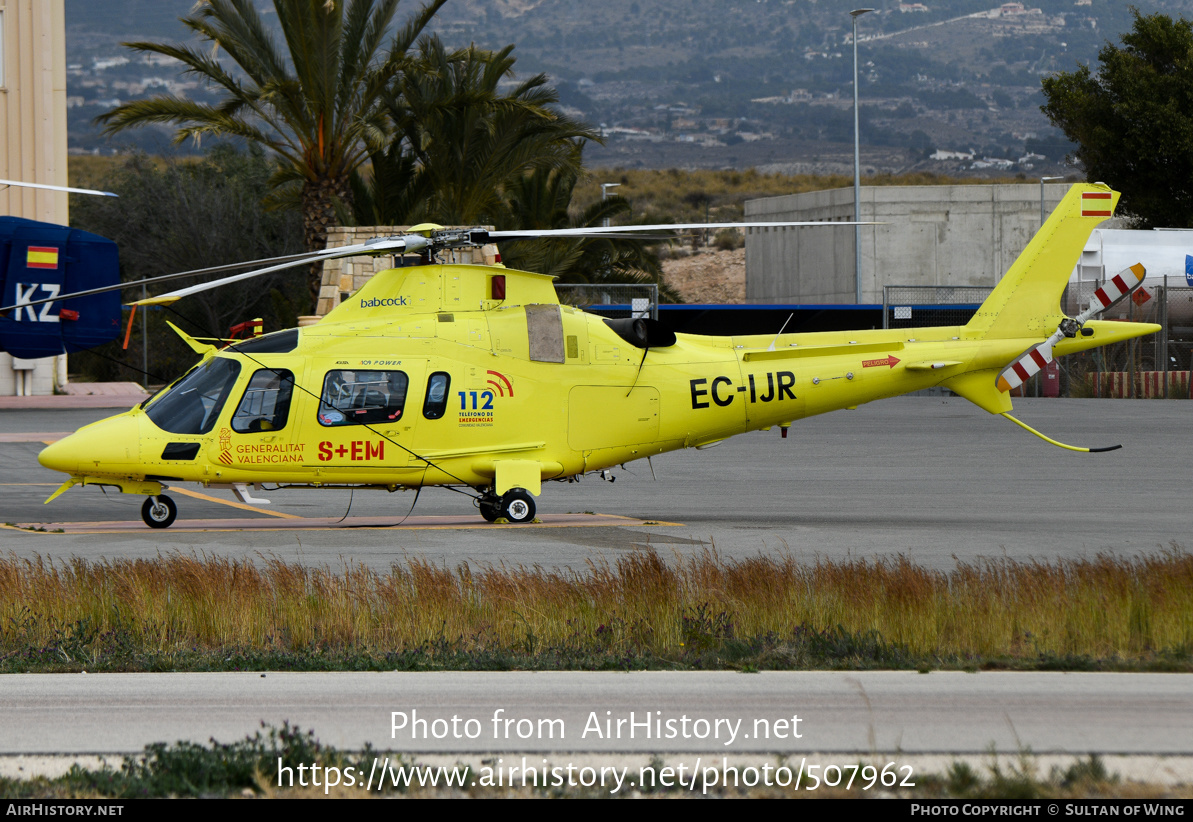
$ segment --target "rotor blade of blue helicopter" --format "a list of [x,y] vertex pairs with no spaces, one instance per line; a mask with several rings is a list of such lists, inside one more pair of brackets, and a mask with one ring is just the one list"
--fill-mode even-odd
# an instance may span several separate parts
[[17,181],[0,179],[0,185],[4,185],[49,190],[110,197],[118,197],[118,195],[112,192],[53,185],[32,183]]

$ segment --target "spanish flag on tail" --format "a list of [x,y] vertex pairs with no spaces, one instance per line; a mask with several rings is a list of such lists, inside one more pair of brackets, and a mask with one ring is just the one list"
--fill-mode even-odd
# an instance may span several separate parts
[[26,267],[32,269],[47,269],[56,270],[59,266],[59,249],[55,247],[28,246],[27,250],[26,259]]

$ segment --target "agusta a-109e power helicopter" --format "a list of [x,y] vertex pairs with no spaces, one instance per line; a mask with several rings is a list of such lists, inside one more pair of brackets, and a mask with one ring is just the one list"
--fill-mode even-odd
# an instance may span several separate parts
[[[559,303],[550,277],[493,266],[423,264],[384,270],[312,327],[275,332],[220,348],[187,338],[202,360],[192,370],[138,408],[88,426],[41,451],[40,463],[70,476],[48,502],[75,484],[97,484],[147,496],[142,513],[150,527],[167,527],[178,511],[162,488],[184,482],[233,489],[248,502],[252,485],[406,489],[440,484],[470,491],[486,521],[531,522],[543,480],[563,480],[675,449],[705,446],[746,431],[790,426],[799,419],[935,386],[944,386],[989,412],[1010,417],[1010,392],[1054,357],[1153,333],[1158,325],[1089,320],[1140,283],[1144,272],[1139,265],[1107,281],[1089,310],[1072,319],[1060,313],[1059,298],[1091,229],[1110,215],[1119,195],[1100,184],[1074,186],[967,326],[722,337],[674,334],[649,319],[608,320]],[[416,227],[410,234],[322,254],[422,252],[528,237],[527,233]],[[165,304],[214,285],[210,282],[139,302]],[[575,229],[532,236],[576,236]]]

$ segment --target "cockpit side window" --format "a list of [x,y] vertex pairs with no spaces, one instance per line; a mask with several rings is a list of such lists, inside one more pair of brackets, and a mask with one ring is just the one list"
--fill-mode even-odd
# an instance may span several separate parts
[[213,428],[235,384],[241,368],[240,363],[231,358],[217,357],[194,369],[146,408],[146,414],[157,427],[167,432],[179,434],[206,434]]
[[281,430],[286,425],[294,382],[292,371],[283,369],[261,369],[254,373],[232,418],[231,426],[234,431],[241,433]]
[[450,376],[445,372],[435,372],[429,377],[423,411],[424,417],[429,420],[439,419],[443,416],[446,408],[450,385]]
[[388,423],[400,419],[403,412],[409,380],[404,372],[396,371],[332,370],[326,374],[318,414],[318,420],[322,426],[334,426],[373,423]]

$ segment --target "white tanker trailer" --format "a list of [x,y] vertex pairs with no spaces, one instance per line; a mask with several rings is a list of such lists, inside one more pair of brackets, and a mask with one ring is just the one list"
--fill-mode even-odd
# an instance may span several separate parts
[[[1070,280],[1069,303],[1065,308],[1080,310],[1088,304],[1094,290],[1107,278],[1136,263],[1142,263],[1147,271],[1142,286],[1152,297],[1157,296],[1157,288],[1171,289],[1168,295],[1169,322],[1193,327],[1193,229],[1124,230],[1120,229],[1094,229]],[[1129,302],[1125,300],[1103,314],[1104,318],[1128,319]],[[1150,300],[1132,309],[1136,320],[1143,320],[1142,311],[1157,311]]]

